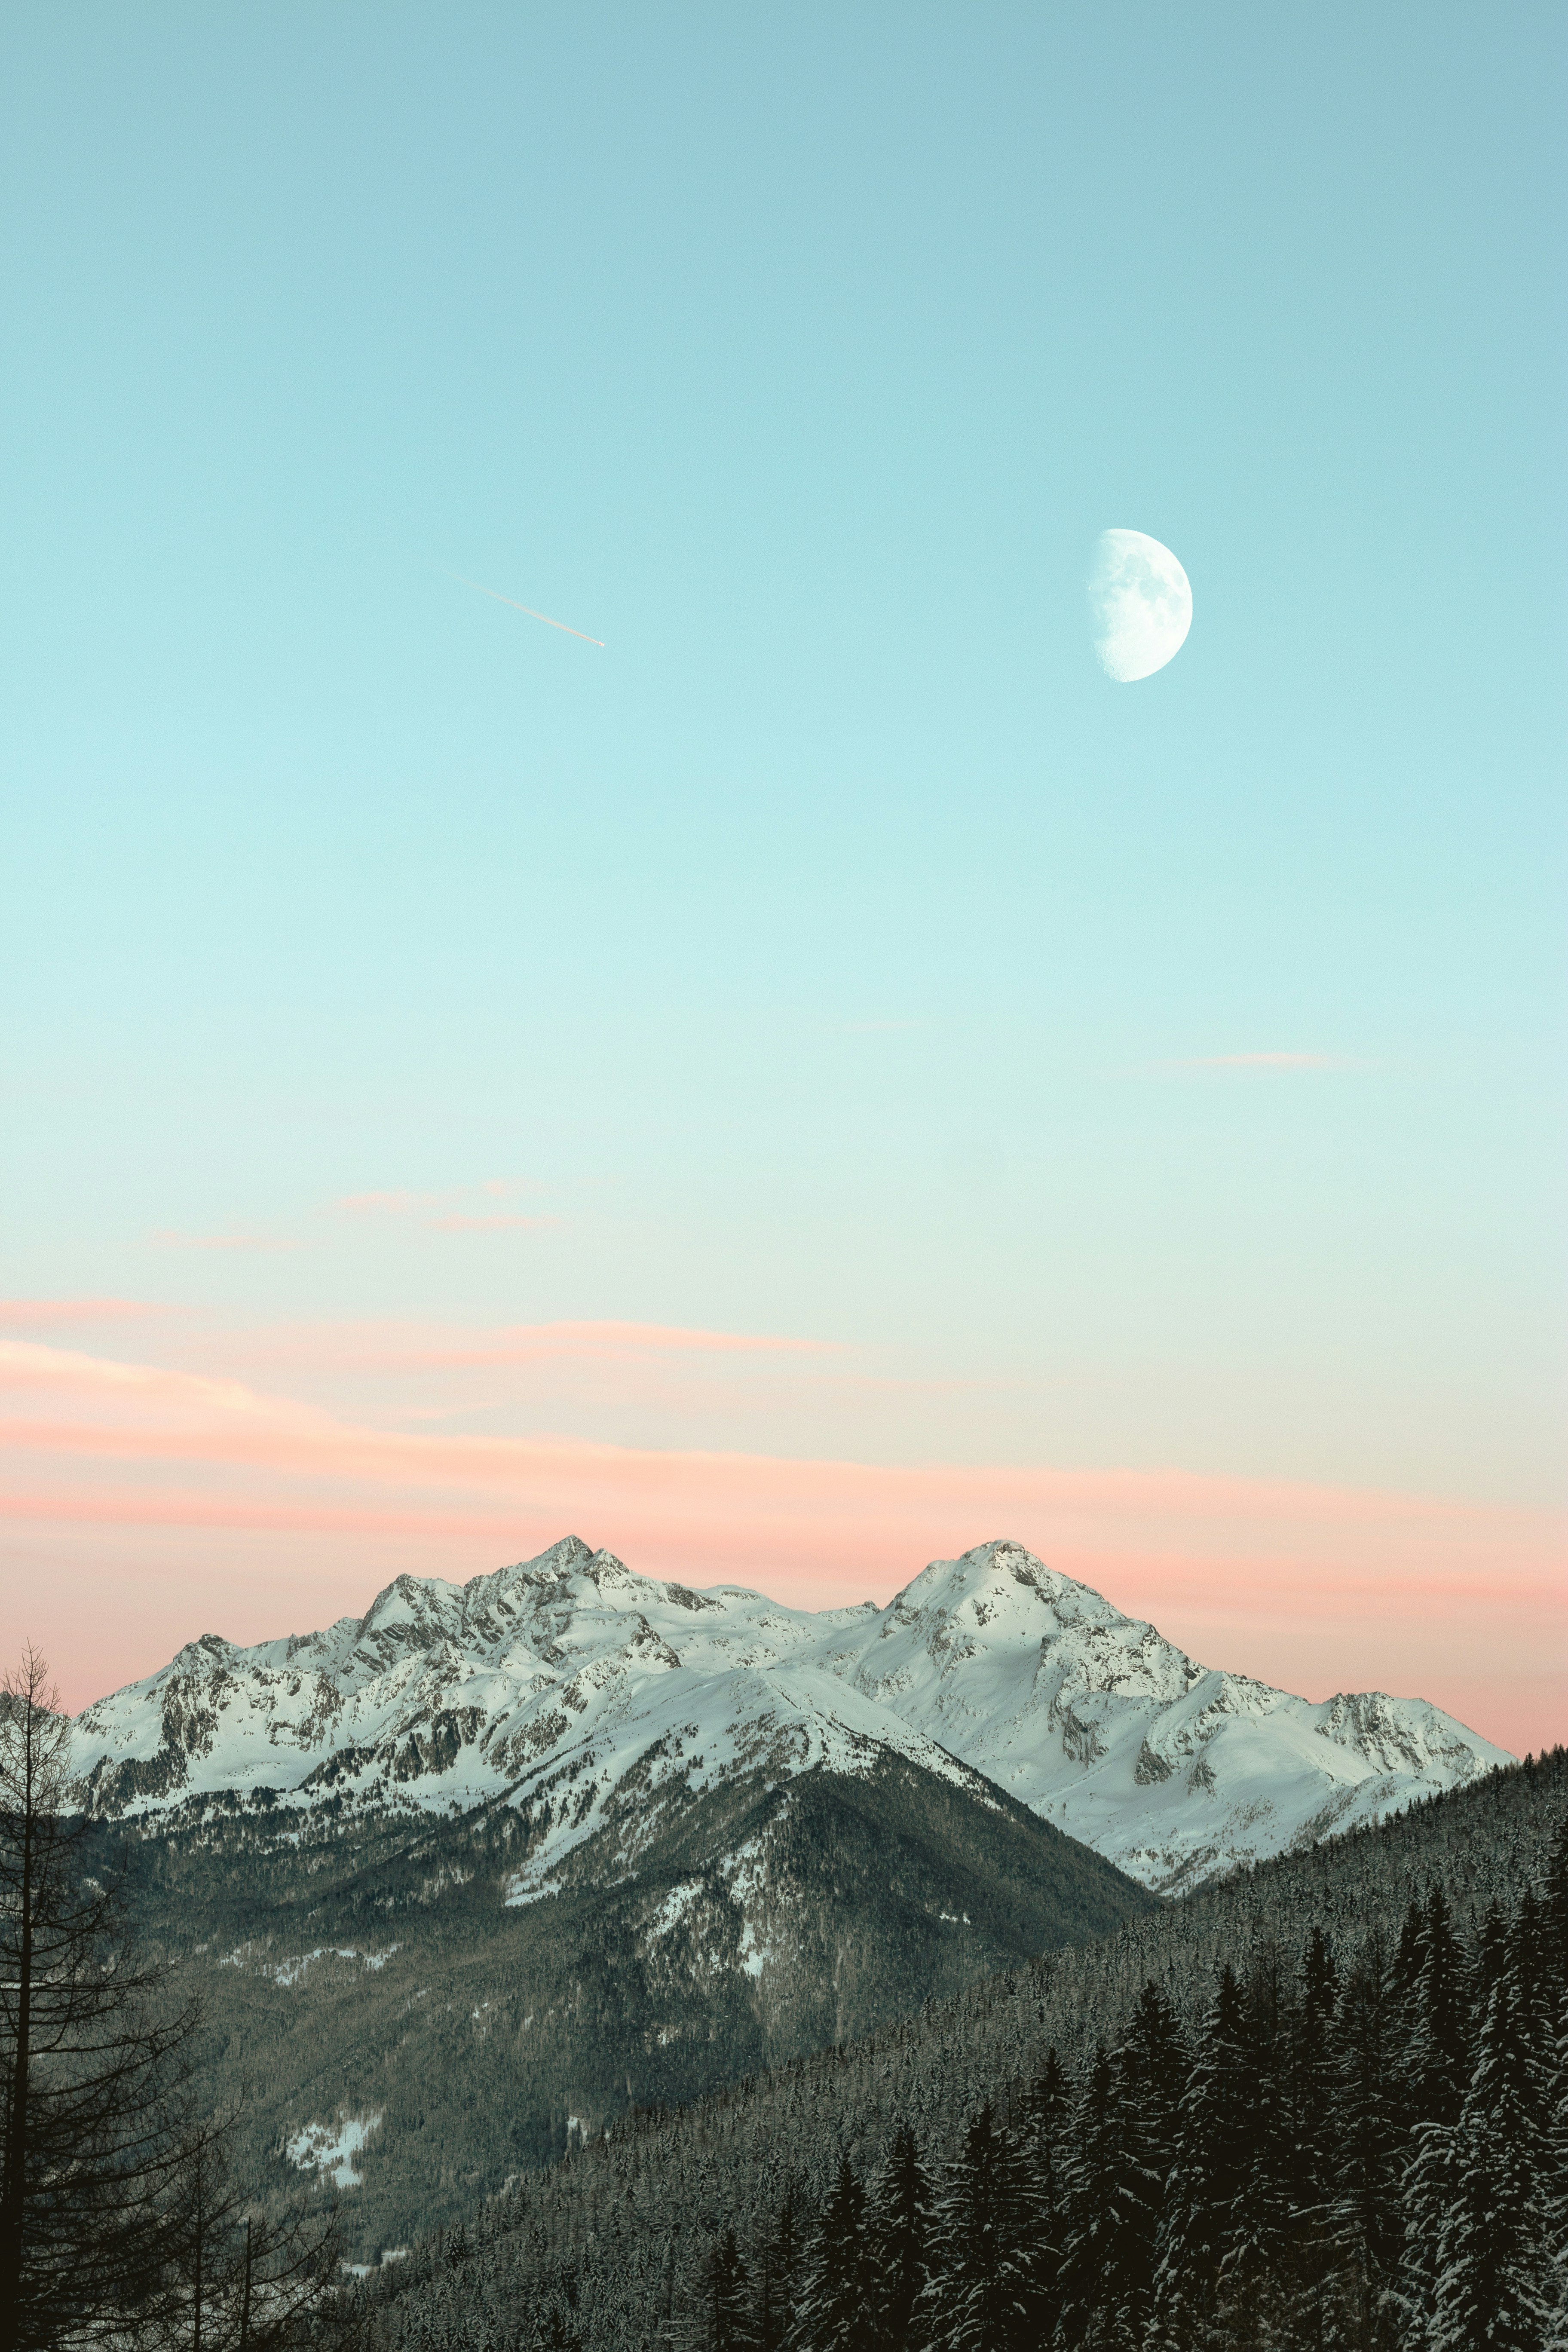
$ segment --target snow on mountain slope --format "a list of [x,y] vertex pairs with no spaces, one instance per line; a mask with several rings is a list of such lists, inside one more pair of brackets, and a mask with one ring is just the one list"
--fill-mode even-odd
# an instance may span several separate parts
[[880,1613],[827,1643],[826,1663],[1016,1796],[1156,1891],[1195,1885],[1226,1868],[1363,1823],[1510,1759],[1427,1702],[1358,1693],[1314,1705],[1243,1675],[1202,1667],[1144,1622],[1128,1618],[1091,1590],[1051,1570],[1021,1546],[1000,1541],[928,1567]]
[[212,1634],[188,1645],[163,1671],[89,1707],[76,1722],[77,1760],[88,1802],[105,1813],[153,1811],[198,1792],[274,1790],[298,1805],[335,1798],[443,1809],[509,1794],[550,1806],[550,1827],[512,1885],[514,1902],[542,1891],[570,1847],[614,1822],[628,1868],[668,1799],[759,1765],[784,1779],[814,1766],[863,1771],[890,1750],[984,1795],[984,1775],[1155,1889],[1190,1886],[1233,1865],[1378,1816],[1508,1759],[1426,1702],[1363,1693],[1314,1705],[1241,1676],[1202,1668],[1147,1626],[1006,1541],[929,1565],[885,1610],[791,1611],[738,1585],[700,1591],[637,1575],[571,1537],[535,1559],[455,1586],[400,1576],[359,1620],[241,1650]]

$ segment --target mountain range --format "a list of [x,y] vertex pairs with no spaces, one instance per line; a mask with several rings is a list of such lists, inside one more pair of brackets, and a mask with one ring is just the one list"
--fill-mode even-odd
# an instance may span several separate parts
[[525,1829],[506,1900],[521,1906],[561,1885],[567,1858],[591,1840],[598,1869],[630,1874],[668,1809],[755,1770],[780,1786],[815,1769],[862,1776],[896,1758],[987,1804],[999,1790],[1159,1894],[1186,1891],[1235,1867],[1369,1822],[1510,1759],[1426,1700],[1358,1692],[1311,1704],[1239,1673],[1202,1666],[1156,1631],[1006,1540],[927,1567],[889,1603],[814,1612],[787,1608],[737,1584],[700,1591],[640,1574],[571,1536],[537,1558],[456,1586],[402,1575],[365,1612],[321,1632],[241,1648],[213,1633],[189,1643],[164,1669],[87,1708],[76,1723],[76,1761],[87,1803],[100,1817],[152,1817],[199,1796],[249,1797],[267,1790],[285,1807],[352,1813],[461,1810],[503,1799]]
[[86,1709],[73,1727],[79,1792],[133,1901],[138,1929],[200,1991],[209,2024],[208,2082],[247,2116],[247,2168],[280,2205],[311,2189],[344,2190],[356,2257],[370,2261],[599,2136],[910,2018],[1053,1951],[1088,1946],[1247,1864],[1377,1820],[1507,1760],[1426,1702],[1359,1694],[1314,1704],[1196,1663],[1146,1625],[1005,1540],[929,1566],[887,1606],[794,1611],[737,1584],[694,1591],[567,1538],[536,1559],[464,1585],[399,1577],[360,1619],[245,1648],[205,1634],[158,1672]]

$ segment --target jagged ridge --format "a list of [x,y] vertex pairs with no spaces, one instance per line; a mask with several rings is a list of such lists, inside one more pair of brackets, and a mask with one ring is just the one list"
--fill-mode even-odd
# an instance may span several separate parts
[[642,1576],[571,1536],[534,1559],[455,1586],[401,1576],[358,1619],[242,1650],[213,1634],[187,1645],[163,1671],[88,1708],[77,1722],[77,1759],[87,1802],[104,1815],[160,1809],[202,1791],[273,1790],[296,1806],[331,1797],[357,1807],[447,1808],[506,1796],[547,1823],[511,1882],[514,1903],[548,1890],[573,1849],[610,1829],[626,1871],[656,1830],[662,1804],[757,1769],[782,1780],[815,1766],[863,1774],[899,1756],[986,1801],[991,1781],[1160,1892],[1194,1885],[1234,1866],[1373,1819],[1508,1759],[1427,1701],[1356,1693],[1314,1704],[1240,1675],[1202,1667],[1146,1624],[1005,1540],[929,1566],[886,1607],[797,1612],[733,1584],[700,1591]]

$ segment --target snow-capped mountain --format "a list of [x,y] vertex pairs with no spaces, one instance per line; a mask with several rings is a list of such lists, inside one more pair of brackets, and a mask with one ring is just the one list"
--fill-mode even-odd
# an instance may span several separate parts
[[1509,1760],[1502,1752],[1425,1701],[1360,1693],[1313,1704],[1245,1677],[1200,1666],[1158,1633],[1010,1541],[929,1565],[887,1608],[793,1611],[737,1585],[699,1591],[642,1576],[571,1537],[535,1559],[456,1586],[400,1576],[361,1619],[243,1649],[206,1634],[155,1675],[88,1708],[77,1721],[77,1764],[89,1802],[104,1814],[156,1811],[201,1793],[276,1791],[279,1801],[439,1809],[507,1797],[541,1825],[510,1887],[513,1903],[545,1891],[571,1850],[606,1831],[627,1869],[671,1802],[760,1768],[781,1781],[817,1765],[855,1773],[898,1756],[985,1801],[989,1781],[1159,1891],[1190,1887],[1231,1867],[1365,1822]]

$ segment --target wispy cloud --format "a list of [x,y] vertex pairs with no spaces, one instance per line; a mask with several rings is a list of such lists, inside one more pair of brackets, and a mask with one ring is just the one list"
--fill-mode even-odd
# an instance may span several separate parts
[[1340,1069],[1364,1066],[1352,1057],[1328,1052],[1287,1050],[1260,1050],[1171,1059],[1152,1066],[1158,1070],[1237,1069],[1309,1070]]
[[[573,1526],[647,1571],[701,1583],[736,1578],[806,1606],[890,1594],[927,1560],[1009,1531],[1185,1644],[1195,1655],[1320,1695],[1337,1687],[1419,1688],[1518,1750],[1561,1733],[1561,1539],[1544,1515],[1403,1495],[1160,1470],[1077,1471],[1037,1464],[887,1463],[605,1444],[570,1435],[479,1434],[374,1424],[240,1382],[18,1340],[0,1342],[1,1504],[17,1581],[6,1614],[43,1635],[81,1701],[163,1661],[199,1624],[249,1641],[359,1608],[398,1569],[458,1577],[538,1550]],[[590,1324],[512,1332],[514,1342],[579,1333],[582,1343],[726,1350],[780,1344],[733,1335]],[[1525,1660],[1543,1681],[1535,1718]]]
[[776,1335],[739,1334],[623,1321],[600,1320],[506,1327],[470,1340],[405,1347],[395,1358],[405,1368],[494,1367],[567,1358],[605,1360],[676,1354],[706,1356],[822,1355],[840,1353],[839,1343]]
[[258,1233],[243,1232],[209,1234],[195,1234],[168,1230],[157,1230],[149,1234],[148,1240],[161,1247],[196,1252],[262,1253],[289,1251],[302,1246],[298,1239]]
[[556,1215],[467,1207],[467,1202],[503,1199],[521,1189],[513,1181],[493,1178],[479,1185],[429,1192],[403,1190],[375,1190],[342,1196],[334,1205],[340,1213],[360,1220],[406,1220],[435,1233],[469,1233],[547,1230],[559,1227],[564,1222]]
[[477,1214],[452,1213],[427,1219],[428,1230],[446,1233],[465,1232],[488,1232],[507,1230],[535,1231],[560,1227],[563,1221],[557,1216],[503,1213]]
[[341,1197],[334,1205],[342,1213],[356,1217],[401,1216],[418,1214],[436,1205],[443,1196],[399,1190],[382,1190],[359,1192]]

